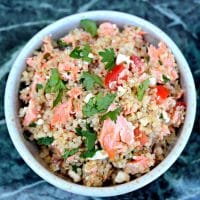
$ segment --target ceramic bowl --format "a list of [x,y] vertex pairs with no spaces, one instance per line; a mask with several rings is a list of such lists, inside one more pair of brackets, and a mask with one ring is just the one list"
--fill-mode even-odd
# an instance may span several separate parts
[[[7,81],[5,96],[5,115],[9,133],[14,145],[23,159],[33,171],[49,183],[63,190],[83,195],[92,196],[114,196],[130,192],[138,189],[148,184],[156,179],[166,171],[177,159],[183,150],[190,136],[195,118],[196,104],[196,95],[194,81],[188,64],[180,50],[176,45],[164,32],[154,25],[147,21],[133,15],[112,11],[93,11],[89,12],[86,12],[65,17],[46,27],[36,34],[24,47],[16,59],[13,65]],[[146,40],[155,44],[160,40],[166,43],[167,45],[172,51],[178,64],[180,70],[181,84],[185,92],[184,96],[187,107],[184,125],[179,130],[179,136],[175,144],[165,159],[148,173],[136,179],[126,183],[114,186],[100,187],[89,187],[73,183],[58,176],[49,171],[41,159],[39,158],[37,148],[32,144],[24,139],[18,115],[19,104],[18,95],[19,90],[21,73],[25,70],[25,59],[32,54],[34,50],[41,46],[42,40],[46,35],[50,35],[55,39],[65,35],[70,30],[79,26],[80,20],[86,18],[100,22],[109,21],[116,24],[121,27],[125,24],[139,26],[148,33]]]

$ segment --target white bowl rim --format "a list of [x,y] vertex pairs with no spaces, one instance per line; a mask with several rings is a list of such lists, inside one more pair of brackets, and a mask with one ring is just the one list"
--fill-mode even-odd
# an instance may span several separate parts
[[[153,181],[164,173],[177,159],[183,150],[188,140],[191,133],[195,118],[196,110],[196,93],[194,81],[188,64],[183,55],[179,49],[173,41],[162,31],[157,27],[151,23],[139,17],[121,12],[113,11],[109,11],[99,10],[97,11],[92,11],[76,14],[71,15],[63,18],[51,24],[44,28],[31,38],[21,51],[14,63],[8,78],[5,93],[5,106],[5,114],[8,130],[13,143],[15,147],[23,159],[32,170],[41,177],[49,183],[63,190],[81,195],[103,197],[113,196],[127,193],[138,189],[148,184]],[[15,118],[16,114],[13,108],[16,100],[12,100],[12,92],[15,88],[14,84],[17,80],[15,76],[20,67],[18,64],[23,56],[23,54],[31,45],[36,40],[42,36],[49,34],[55,28],[61,24],[68,20],[72,20],[75,18],[92,18],[95,16],[101,18],[108,16],[108,22],[109,20],[109,16],[122,18],[126,19],[130,19],[151,29],[155,32],[158,32],[160,36],[167,45],[176,52],[176,54],[181,60],[183,66],[186,73],[188,84],[190,84],[190,92],[188,106],[191,110],[187,113],[185,122],[183,126],[182,132],[177,142],[171,151],[165,159],[158,165],[146,174],[136,179],[124,184],[114,186],[100,187],[88,187],[83,185],[79,185],[65,180],[55,175],[46,169],[37,161],[26,147],[20,137],[19,130],[16,124]]]

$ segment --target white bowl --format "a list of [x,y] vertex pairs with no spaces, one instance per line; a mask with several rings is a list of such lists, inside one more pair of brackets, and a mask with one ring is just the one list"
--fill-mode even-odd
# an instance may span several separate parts
[[[114,196],[130,192],[138,189],[146,185],[154,180],[164,173],[176,160],[183,150],[190,136],[195,118],[196,106],[196,95],[194,81],[189,66],[180,50],[176,45],[165,33],[155,26],[147,21],[138,17],[132,15],[119,12],[109,11],[93,11],[72,15],[61,19],[43,29],[34,36],[26,45],[18,56],[14,63],[7,81],[5,96],[5,112],[6,120],[10,136],[16,148],[24,160],[34,172],[51,184],[57,187],[67,191],[83,195],[92,196]],[[185,95],[184,96],[187,107],[185,121],[182,127],[179,131],[179,136],[176,143],[166,158],[156,167],[146,174],[132,181],[120,185],[105,187],[89,187],[73,183],[63,179],[55,175],[46,168],[42,160],[39,158],[37,150],[34,145],[24,139],[18,115],[18,94],[21,74],[25,68],[25,59],[31,55],[34,50],[40,46],[45,35],[52,35],[53,38],[58,38],[65,35],[70,30],[79,26],[79,21],[84,18],[88,18],[97,21],[110,21],[120,26],[122,26],[126,24],[140,26],[148,33],[147,40],[156,44],[160,40],[164,41],[172,51],[175,57],[179,67],[181,76],[181,84],[185,91]]]

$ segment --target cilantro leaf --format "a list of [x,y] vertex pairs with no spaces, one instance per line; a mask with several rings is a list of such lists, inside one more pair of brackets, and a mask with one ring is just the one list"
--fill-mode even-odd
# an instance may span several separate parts
[[88,103],[83,106],[83,114],[87,117],[89,117],[97,113],[104,112],[107,110],[110,105],[114,100],[116,96],[116,94],[106,94],[104,97],[102,93],[98,93],[96,96],[91,98]]
[[43,88],[43,85],[41,84],[36,84],[36,90],[37,92]]
[[98,113],[98,111],[95,104],[96,102],[96,101],[95,97],[91,98],[90,98],[89,102],[83,106],[83,114],[87,117],[89,117],[97,113]]
[[83,60],[89,63],[93,62],[92,61],[92,58],[89,57],[89,53],[91,52],[91,49],[89,45],[87,44],[85,44],[83,50],[82,48],[81,56]]
[[81,55],[80,55],[82,51],[81,50],[79,46],[78,46],[74,48],[70,54],[70,57],[75,58],[79,58],[77,59],[81,58]]
[[76,128],[76,132],[79,133],[77,134],[82,136],[86,139],[84,139],[85,146],[87,150],[80,155],[80,157],[86,158],[88,157],[92,157],[95,153],[96,152],[95,148],[95,144],[97,137],[97,135],[95,131],[88,125],[86,125],[86,130],[81,130],[80,128]]
[[163,113],[161,113],[159,117],[160,119],[164,119]]
[[78,166],[76,165],[72,165],[72,170],[77,173]]
[[75,148],[71,150],[65,149],[64,151],[64,155],[63,153],[62,158],[66,159],[71,156],[77,153],[79,149],[80,148]]
[[48,93],[58,93],[56,98],[53,103],[53,107],[54,107],[62,100],[63,90],[66,89],[64,82],[62,81],[59,75],[59,73],[57,69],[55,68],[54,67],[51,71],[51,76],[47,83],[45,87],[45,92]]
[[63,89],[60,89],[56,98],[53,102],[53,107],[55,107],[62,99],[63,93]]
[[102,79],[98,76],[94,74],[90,74],[89,72],[83,72],[82,77],[81,75],[81,80],[83,80],[83,84],[86,89],[87,90],[89,90],[93,89],[94,85],[97,84],[101,86],[103,86],[103,84]]
[[166,83],[170,81],[170,79],[166,76],[163,74],[162,76],[164,83]]
[[88,150],[82,153],[81,153],[80,157],[84,158],[93,157],[97,150],[93,149],[94,150]]
[[92,58],[89,57],[89,53],[91,52],[91,49],[89,45],[87,44],[86,43],[82,49],[81,50],[80,46],[75,47],[70,54],[70,57],[79,59],[81,58],[85,61],[89,63],[93,62],[92,61]]
[[36,127],[37,124],[34,122],[33,122],[29,124],[29,127]]
[[58,41],[57,39],[57,44],[60,49],[63,49],[69,46],[70,46],[72,45],[67,43],[61,39],[59,39]]
[[96,139],[97,139],[97,136],[95,132],[94,131],[92,132],[89,130],[85,130],[87,131],[82,131],[82,137],[83,135],[86,139],[85,140],[85,145],[88,150],[92,150],[94,148]]
[[80,127],[76,127],[78,128],[75,128],[76,133],[78,136],[82,136],[82,129]]
[[48,137],[42,137],[37,140],[37,142],[39,145],[43,145],[47,146],[51,144],[53,144],[51,143],[55,140],[54,139],[53,137],[46,136]]
[[104,119],[110,118],[112,121],[116,122],[117,118],[117,117],[120,113],[121,112],[121,108],[116,108],[115,110],[111,111],[108,112],[101,117],[101,121],[106,120]]
[[137,93],[137,97],[139,101],[142,101],[143,98],[146,90],[148,89],[149,85],[149,79],[145,79],[147,80],[143,81],[143,83],[139,85]]
[[61,86],[62,84],[62,80],[60,78],[58,70],[56,68],[52,68],[54,69],[51,69],[51,74],[50,78],[47,83],[45,87],[45,92],[48,93],[54,92],[58,92],[59,88],[63,86]]
[[104,96],[103,97],[102,93],[98,93],[98,95],[96,97],[96,103],[97,109],[99,112],[103,112],[107,110],[110,105],[114,100],[116,98],[116,94],[115,93],[113,94],[109,93],[111,94],[107,94]]
[[91,20],[87,19],[84,19],[80,21],[80,25],[86,32],[90,33],[92,37],[96,36],[97,34],[97,26],[95,22]]
[[102,62],[106,63],[105,68],[106,70],[110,71],[115,65],[115,53],[113,48],[109,48],[111,49],[105,49],[105,51],[99,52],[99,54],[102,58]]

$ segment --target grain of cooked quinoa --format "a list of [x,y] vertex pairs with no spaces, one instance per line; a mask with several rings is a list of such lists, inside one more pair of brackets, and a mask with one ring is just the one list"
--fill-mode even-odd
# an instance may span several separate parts
[[109,22],[101,23],[98,27],[95,22],[87,19],[80,22],[80,27],[70,31],[67,35],[55,41],[48,35],[43,41],[42,47],[26,60],[27,66],[21,77],[21,88],[19,94],[21,105],[19,113],[24,133],[28,133],[28,139],[38,144],[40,156],[47,164],[51,171],[75,182],[89,186],[103,186],[124,183],[143,175],[149,171],[163,160],[177,139],[177,130],[184,121],[186,106],[183,100],[184,92],[180,85],[178,67],[171,51],[162,41],[156,46],[147,42],[144,37],[146,33],[141,28],[127,25],[121,30],[116,25]]

